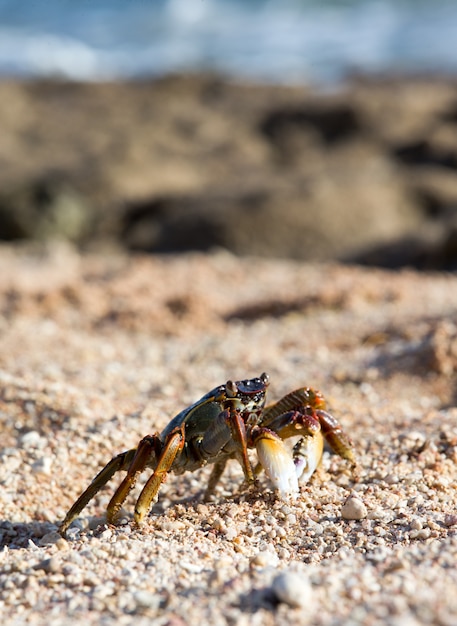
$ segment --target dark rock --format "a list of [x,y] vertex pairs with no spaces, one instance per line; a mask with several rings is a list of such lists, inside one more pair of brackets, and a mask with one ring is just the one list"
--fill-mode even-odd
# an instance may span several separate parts
[[50,177],[35,181],[29,181],[28,185],[0,193],[0,238],[4,240],[33,239],[46,240],[52,238],[61,238],[76,242],[81,242],[86,238],[90,236],[92,217],[84,197],[73,188],[58,181],[53,181]]
[[213,75],[167,77],[152,82],[85,84],[50,81],[0,83],[0,238],[8,240],[66,238],[80,245],[111,241],[130,249],[163,252],[224,247],[236,253],[309,259],[345,259],[395,267],[405,264],[437,269],[456,266],[453,224],[457,205],[455,174],[457,167],[457,83],[450,80],[406,78],[352,81],[336,93],[322,94],[302,87],[238,84]]
[[311,103],[304,103],[301,107],[288,110],[287,108],[271,111],[260,124],[260,130],[274,143],[281,142],[281,138],[289,133],[294,134],[303,130],[312,130],[321,137],[324,143],[330,145],[349,138],[361,130],[361,124],[356,111],[352,105],[346,102],[338,103],[329,102],[324,99],[323,100]]
[[457,169],[457,149],[441,149],[435,146],[429,141],[425,139],[421,139],[412,143],[396,147],[393,152],[395,157],[400,161],[408,165],[420,166],[427,165],[433,165],[445,168],[453,169]]

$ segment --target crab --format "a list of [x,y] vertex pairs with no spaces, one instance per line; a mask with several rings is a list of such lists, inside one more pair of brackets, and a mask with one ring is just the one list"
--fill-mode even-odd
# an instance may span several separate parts
[[[246,482],[250,485],[256,483],[256,477],[263,469],[281,498],[295,498],[299,491],[299,482],[307,483],[321,461],[325,440],[334,452],[355,465],[353,444],[336,419],[327,412],[324,398],[318,391],[304,387],[291,392],[275,403],[265,407],[266,392],[269,385],[269,377],[265,372],[258,377],[234,382],[230,380],[209,392],[199,400],[176,415],[161,432],[144,437],[135,448],[123,452],[112,458],[70,508],[59,528],[59,532],[64,535],[70,525],[102,487],[119,471],[124,470],[126,474],[107,506],[106,518],[108,523],[116,523],[122,506],[140,475],[147,467],[154,471],[144,486],[136,502],[133,521],[140,525],[157,499],[160,486],[170,471],[180,475],[187,471],[194,471],[208,464],[213,465],[205,494],[206,500],[212,495],[229,459],[237,459],[243,470]],[[291,452],[283,440],[295,436],[301,436]],[[257,451],[258,463],[253,467],[247,454],[252,447]]]

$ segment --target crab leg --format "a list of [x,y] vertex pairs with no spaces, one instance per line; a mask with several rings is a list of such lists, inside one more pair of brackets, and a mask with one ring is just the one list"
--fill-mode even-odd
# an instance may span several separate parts
[[148,480],[138,498],[135,508],[134,519],[137,524],[140,524],[149,511],[157,496],[160,486],[169,472],[176,457],[183,449],[185,441],[184,430],[184,425],[171,433],[160,455],[155,469],[153,474]]
[[308,407],[313,410],[326,408],[325,401],[320,393],[310,388],[300,388],[289,393],[278,401],[265,408],[263,419],[263,424],[269,424],[271,420],[288,412],[294,410],[299,410]]
[[69,510],[59,528],[59,533],[65,535],[66,531],[75,518],[76,518],[88,503],[98,492],[112,477],[118,471],[127,469],[137,452],[136,448],[120,453],[115,457],[100,471],[87,488],[79,497]]
[[114,523],[123,504],[129,493],[135,485],[139,475],[156,455],[160,444],[159,436],[157,434],[145,437],[141,440],[136,451],[136,453],[129,467],[126,475],[116,490],[107,507],[107,512],[106,516],[108,523]]
[[215,462],[212,469],[208,482],[207,488],[204,495],[204,500],[207,501],[214,492],[215,488],[221,477],[223,473],[227,463],[228,457],[220,461]]
[[352,462],[355,463],[353,444],[351,439],[342,429],[338,421],[330,414],[323,410],[317,410],[315,413],[319,420],[323,434],[327,442],[333,451],[343,458]]
[[248,455],[248,444],[245,424],[239,412],[235,410],[228,415],[226,419],[229,426],[234,441],[237,447],[236,456],[242,467],[246,481],[250,484],[255,482],[254,474]]
[[[215,456],[221,452],[227,444],[234,443],[236,449],[234,453],[241,465],[247,482],[252,484],[255,480],[251,464],[248,457],[248,444],[245,424],[238,410],[231,411],[227,409],[219,414],[205,434],[199,446],[199,454],[203,461]],[[204,498],[208,499],[213,492],[225,468],[228,458],[227,457],[215,462],[210,476]]]
[[[245,476],[246,481],[250,484],[255,481],[251,464],[248,455],[248,443],[245,423],[239,411],[235,409],[226,409],[217,416],[204,436],[199,446],[199,453],[203,462],[215,456],[221,452],[228,443],[231,449],[241,465]],[[209,485],[206,494],[210,495],[221,475],[224,469],[226,461],[221,462],[217,462],[210,477]]]

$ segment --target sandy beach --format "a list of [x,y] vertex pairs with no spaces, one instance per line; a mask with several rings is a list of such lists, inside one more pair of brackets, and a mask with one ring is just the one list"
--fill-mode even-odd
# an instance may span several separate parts
[[[457,276],[445,273],[391,272],[329,263],[236,257],[225,251],[164,256],[81,253],[68,244],[0,246],[0,418],[1,422],[0,621],[4,624],[56,625],[85,624],[223,625],[350,624],[406,626],[431,625],[450,626],[456,623],[457,491],[457,432],[456,383],[457,361]],[[358,466],[354,472],[346,461],[325,451],[322,465],[294,502],[278,499],[263,474],[255,491],[246,491],[239,463],[231,461],[211,502],[202,501],[210,469],[168,477],[150,516],[139,530],[131,523],[136,492],[127,500],[120,526],[107,526],[102,515],[122,475],[118,475],[91,502],[63,538],[55,531],[73,501],[110,457],[136,445],[143,436],[160,430],[183,408],[228,379],[252,378],[265,370],[270,376],[270,400],[306,384],[322,391],[332,413],[354,440]]]

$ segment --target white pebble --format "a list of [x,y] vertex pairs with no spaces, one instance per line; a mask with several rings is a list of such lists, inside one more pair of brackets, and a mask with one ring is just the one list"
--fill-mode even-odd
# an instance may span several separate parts
[[269,567],[267,566],[273,567],[277,566],[279,560],[275,552],[272,552],[268,550],[261,550],[250,559],[251,566],[260,567]]
[[46,475],[51,474],[52,463],[53,461],[51,457],[43,457],[35,461],[32,465],[32,471],[35,473],[40,473]]
[[46,444],[46,440],[36,431],[29,431],[21,436],[19,440],[19,446],[25,449],[36,448],[42,448]]
[[272,590],[279,601],[296,608],[304,608],[311,609],[313,604],[313,594],[311,586],[308,579],[305,575],[299,573],[288,571],[284,571],[277,575],[272,582]]
[[418,518],[414,518],[411,522],[411,529],[417,531],[422,530],[423,526],[423,525],[422,521]]
[[54,573],[59,572],[61,568],[59,560],[54,556],[53,557],[47,558],[39,562],[33,569],[43,570],[47,573]]
[[226,539],[230,541],[234,539],[238,536],[238,532],[236,528],[234,526],[230,526],[229,528],[228,526],[226,533],[225,532]]
[[341,514],[344,519],[351,520],[359,520],[363,519],[367,517],[367,509],[363,501],[358,498],[354,496],[350,496],[343,505],[341,510]]
[[137,612],[146,609],[151,609],[156,611],[160,608],[161,598],[159,594],[149,592],[145,590],[139,590],[134,595],[134,599],[136,606]]

